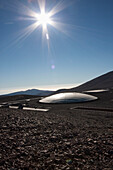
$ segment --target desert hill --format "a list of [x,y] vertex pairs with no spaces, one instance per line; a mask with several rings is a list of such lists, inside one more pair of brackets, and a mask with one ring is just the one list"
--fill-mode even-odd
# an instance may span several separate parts
[[81,92],[90,90],[94,90],[107,89],[112,89],[113,87],[113,71],[112,71],[110,72],[109,72],[93,79],[87,82],[82,84],[82,85],[69,89],[61,89],[56,91],[55,94],[57,93],[64,92],[78,92],[76,91]]
[[94,90],[101,89],[109,89],[113,88],[113,71],[112,71],[110,72],[109,72],[98,77],[83,84],[77,87],[71,89],[71,90],[78,91]]

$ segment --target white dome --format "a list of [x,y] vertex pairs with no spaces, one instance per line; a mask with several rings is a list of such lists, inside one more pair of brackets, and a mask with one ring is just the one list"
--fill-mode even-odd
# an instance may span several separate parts
[[95,100],[98,98],[96,97],[91,95],[80,93],[70,92],[72,93],[60,93],[53,95],[52,95],[48,97],[46,97],[40,100],[39,102],[44,103],[70,103],[83,102]]

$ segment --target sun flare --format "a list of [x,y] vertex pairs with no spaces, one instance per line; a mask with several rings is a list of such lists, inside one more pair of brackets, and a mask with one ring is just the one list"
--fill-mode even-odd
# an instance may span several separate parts
[[57,30],[67,35],[66,28],[67,25],[59,21],[61,19],[56,16],[55,15],[62,11],[66,6],[63,0],[59,2],[55,2],[57,3],[48,10],[46,3],[46,0],[37,0],[39,9],[37,7],[36,10],[33,10],[27,6],[26,7],[23,3],[17,2],[20,4],[21,8],[21,14],[23,14],[23,16],[18,18],[20,19],[18,20],[22,20],[33,21],[33,23],[32,23],[26,27],[21,31],[20,31],[16,37],[16,39],[14,43],[18,42],[18,41],[23,39],[24,40],[34,31],[39,27],[42,26],[42,39],[46,39],[49,44],[50,36],[50,27],[47,26],[49,26],[53,27]]
[[40,13],[42,14],[37,14],[37,20],[40,25],[42,25],[43,29],[46,29],[47,28],[47,24],[51,24],[51,18],[49,14],[50,13],[45,13],[44,11],[42,12]]

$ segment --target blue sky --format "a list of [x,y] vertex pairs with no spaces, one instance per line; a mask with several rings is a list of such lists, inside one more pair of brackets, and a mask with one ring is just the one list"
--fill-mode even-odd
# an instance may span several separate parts
[[25,38],[22,33],[27,27],[36,22],[32,17],[29,17],[29,11],[31,10],[36,13],[40,13],[38,4],[38,0],[0,0],[0,69],[0,94],[4,93],[17,90],[30,88],[51,89],[63,87],[70,87],[87,81],[100,75],[113,70],[113,0],[63,0],[65,1],[57,0],[46,0],[46,12],[51,10],[54,6],[58,5],[58,10],[61,6],[61,11],[53,16],[52,20],[58,22],[59,30],[48,24],[47,27],[48,28],[49,40],[44,37],[42,39],[42,26],[40,26],[33,31],[32,31],[30,35]]

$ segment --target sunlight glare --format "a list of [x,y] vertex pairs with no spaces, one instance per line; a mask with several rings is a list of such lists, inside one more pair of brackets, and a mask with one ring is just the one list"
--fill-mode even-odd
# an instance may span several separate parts
[[41,11],[41,14],[37,14],[37,21],[38,21],[41,26],[42,24],[43,29],[46,29],[48,23],[49,25],[51,23],[51,19],[48,13],[45,13],[45,11]]
[[[51,8],[48,10],[46,10],[46,0],[37,0],[39,8],[39,10],[37,9],[34,11],[27,6],[26,6],[22,3],[18,2],[21,8],[20,13],[21,14],[23,14],[18,17],[18,20],[23,20],[32,21],[35,23],[32,23],[19,32],[17,36],[16,34],[16,38],[13,44],[18,42],[20,40],[24,40],[34,31],[41,26],[42,26],[42,38],[46,39],[48,43],[48,48],[49,46],[50,34],[50,30],[53,30],[49,27],[48,29],[48,24],[49,25],[59,31],[67,35],[66,29],[65,29],[67,26],[67,24],[63,24],[55,15],[63,10],[71,3],[64,3],[64,0],[62,0],[55,5]],[[15,6],[16,8],[16,3]]]

